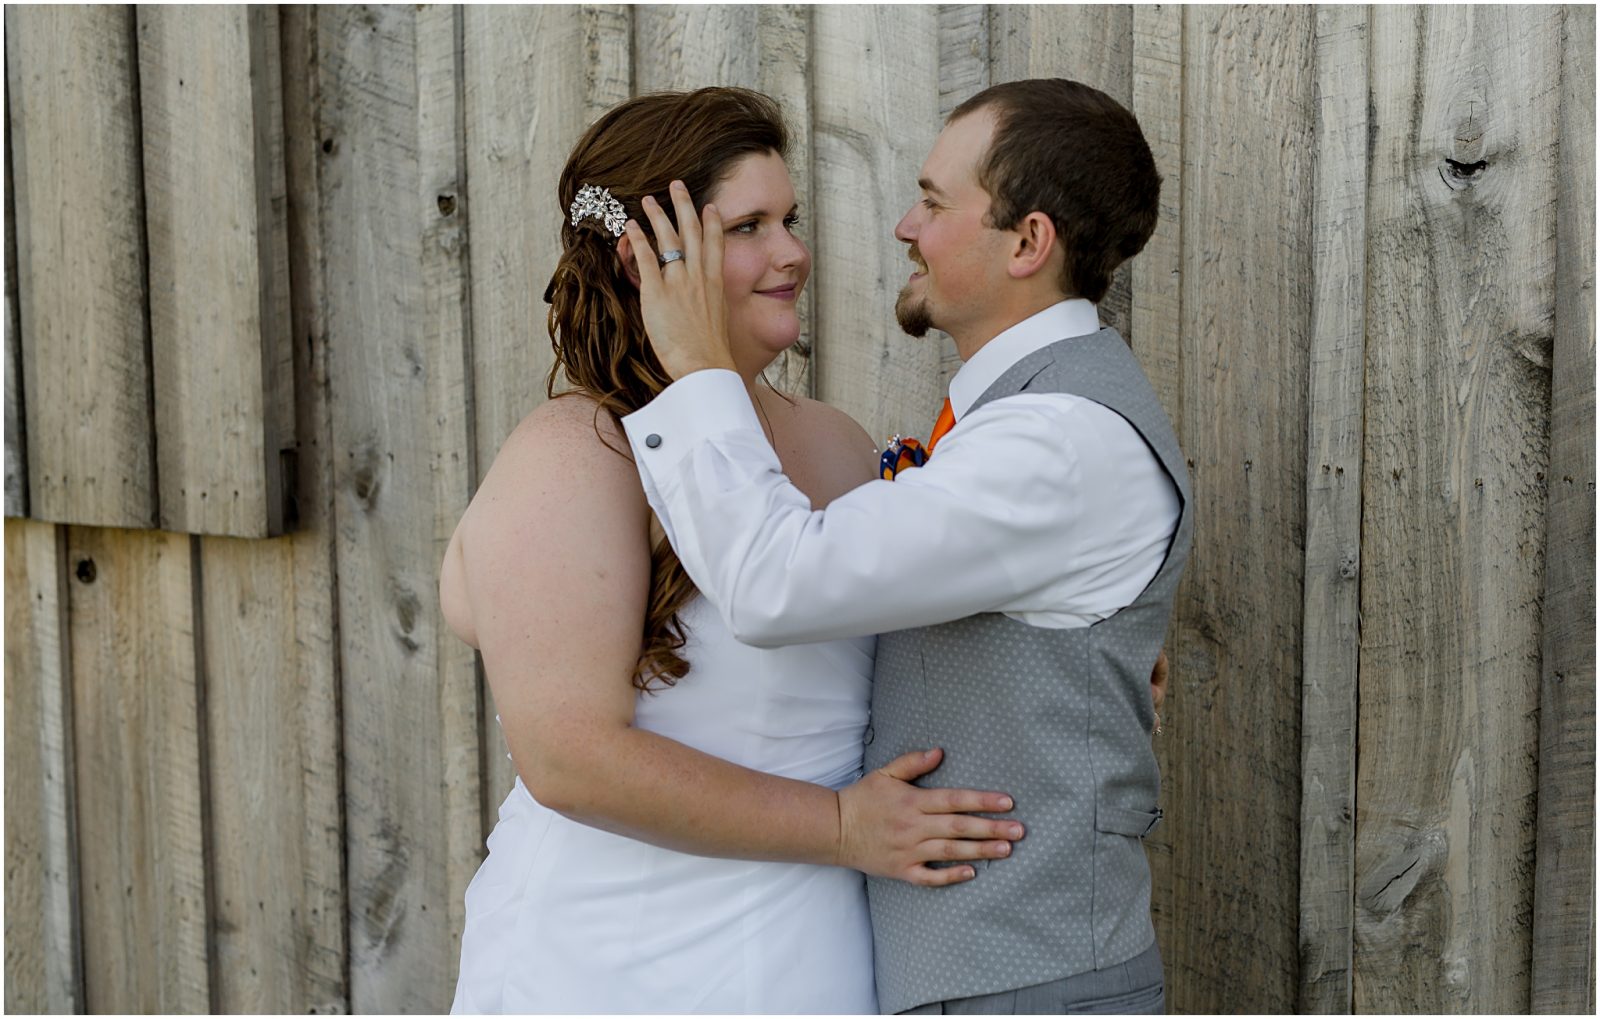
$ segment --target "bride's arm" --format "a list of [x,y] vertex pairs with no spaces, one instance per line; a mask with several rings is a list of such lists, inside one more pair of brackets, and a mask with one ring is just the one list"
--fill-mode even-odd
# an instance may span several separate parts
[[[671,848],[704,855],[842,865],[926,884],[946,883],[969,872],[964,868],[930,869],[924,861],[1001,857],[1001,841],[1020,827],[954,812],[1008,810],[999,794],[919,789],[904,782],[933,765],[908,757],[839,794],[825,787],[744,768],[633,726],[633,671],[639,652],[649,584],[648,509],[633,464],[601,443],[589,402],[563,398],[541,408],[508,439],[462,523],[460,548],[467,605],[514,763],[535,799],[586,824]],[[620,430],[603,415],[598,421],[610,444],[627,449]]]

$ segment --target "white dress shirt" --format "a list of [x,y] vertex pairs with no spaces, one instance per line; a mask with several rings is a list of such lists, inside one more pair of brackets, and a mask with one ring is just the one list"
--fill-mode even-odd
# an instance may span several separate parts
[[737,373],[711,369],[689,374],[623,421],[647,496],[690,577],[745,644],[772,646],[874,634],[997,610],[1033,626],[1060,628],[1089,626],[1131,603],[1157,573],[1176,529],[1180,508],[1176,488],[1136,430],[1122,416],[1095,402],[1065,394],[1017,394],[972,409],[973,402],[1014,363],[1053,342],[1098,331],[1096,308],[1088,301],[1067,299],[1000,333],[976,352],[950,381],[950,398],[957,421],[924,467],[903,471],[894,481],[874,480],[839,497],[818,512],[783,473]]

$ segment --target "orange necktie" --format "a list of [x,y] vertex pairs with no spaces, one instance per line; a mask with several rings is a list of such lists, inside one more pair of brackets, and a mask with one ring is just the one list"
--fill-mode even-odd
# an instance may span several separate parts
[[929,455],[933,453],[939,440],[952,429],[955,421],[951,404],[947,396],[932,431],[926,448]]

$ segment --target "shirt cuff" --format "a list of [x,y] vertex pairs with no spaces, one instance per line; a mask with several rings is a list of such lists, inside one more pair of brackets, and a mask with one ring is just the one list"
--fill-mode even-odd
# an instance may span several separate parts
[[621,419],[639,469],[650,474],[672,471],[696,446],[711,438],[747,428],[761,433],[761,426],[744,383],[736,372],[724,369],[708,369],[691,373],[670,385],[645,406]]

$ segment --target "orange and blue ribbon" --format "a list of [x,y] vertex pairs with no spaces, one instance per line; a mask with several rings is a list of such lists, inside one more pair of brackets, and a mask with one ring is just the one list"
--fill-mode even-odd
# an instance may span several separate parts
[[899,472],[909,467],[920,467],[926,462],[927,454],[918,439],[908,437],[904,438],[896,435],[889,440],[880,459],[880,476],[885,480],[893,480]]
[[903,438],[897,435],[890,438],[880,459],[880,476],[885,480],[893,480],[898,473],[906,468],[923,466],[939,441],[955,425],[951,402],[946,398],[936,421],[926,450],[916,438]]

